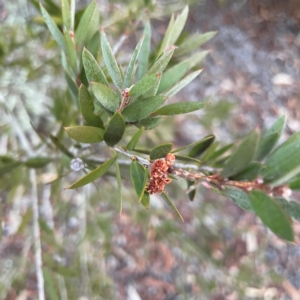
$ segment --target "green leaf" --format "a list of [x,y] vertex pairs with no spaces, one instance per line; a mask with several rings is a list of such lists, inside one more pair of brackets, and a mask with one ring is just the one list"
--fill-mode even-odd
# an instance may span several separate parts
[[298,202],[292,201],[287,201],[286,199],[280,198],[276,198],[276,200],[281,207],[289,214],[289,216],[299,221],[300,221],[300,205]]
[[111,158],[95,169],[77,181],[67,188],[68,189],[73,189],[81,187],[85,185],[94,181],[106,173],[111,166],[113,165],[116,160],[117,156],[115,154],[115,156]]
[[147,117],[147,118],[137,121],[139,122],[134,123],[135,126],[139,128],[144,127],[146,131],[147,130],[150,130],[160,125],[160,123],[164,120],[163,118],[159,118]]
[[202,71],[201,69],[190,74],[185,77],[180,81],[174,85],[171,89],[164,93],[165,96],[170,97],[177,93],[183,88],[187,85],[199,75]]
[[74,42],[73,41],[68,31],[64,31],[64,35],[67,49],[67,56],[71,69],[76,77],[77,74],[77,55]]
[[[190,201],[194,201],[197,191],[197,189],[195,188],[193,189],[188,193],[188,197]],[[190,188],[194,183],[194,181],[187,180],[187,187]]]
[[300,157],[299,153],[300,147],[300,131],[298,131],[276,149],[272,153],[269,157],[266,163],[266,167],[262,175],[265,181],[274,185],[279,185],[284,184],[288,182],[300,173]]
[[286,212],[282,208],[276,200],[259,191],[251,191],[249,195],[252,207],[257,215],[267,227],[269,227],[276,235],[285,240],[293,242],[294,240],[294,235],[293,230],[291,224],[291,220]]
[[[91,53],[93,57],[97,57],[100,51],[100,33],[101,32],[97,31],[96,32],[91,39],[86,45],[86,49]],[[106,81],[106,78],[105,79]]]
[[4,176],[7,173],[9,173],[16,169],[24,163],[20,162],[17,162],[17,161],[15,162],[11,162],[0,166],[0,177]]
[[130,151],[130,150],[134,150],[134,149],[138,142],[145,129],[146,128],[142,126],[134,135],[129,142],[125,148]]
[[144,77],[133,85],[129,92],[130,100],[130,102],[132,102],[140,96],[144,94],[151,88],[156,84],[158,83],[158,80],[161,75],[159,74],[152,74]]
[[156,110],[165,102],[166,98],[167,97],[159,96],[152,96],[154,97],[145,98],[135,102],[126,107],[123,111],[122,114],[126,122],[134,122],[143,119],[147,117]]
[[59,298],[57,290],[55,286],[55,280],[51,271],[48,270],[48,268],[44,267],[42,269],[45,282],[45,289],[47,294],[47,298],[50,300],[59,300]]
[[140,164],[136,161],[132,161],[131,165],[130,166],[130,174],[131,180],[133,184],[135,191],[138,197],[138,202],[140,203],[141,200],[144,194],[144,193],[148,178],[148,171]]
[[148,69],[149,58],[150,54],[151,46],[151,26],[149,21],[147,21],[147,22],[144,29],[144,41],[142,44],[139,56],[138,57],[138,62],[137,75],[136,73],[137,80],[141,79],[147,71]]
[[193,35],[192,35],[185,41],[181,44],[179,46],[176,50],[175,52],[175,56],[185,55],[186,54],[190,54],[193,50],[197,49],[215,36],[217,32],[206,32],[208,33],[201,34],[197,33]]
[[96,1],[93,0],[90,4],[85,10],[81,18],[79,23],[75,34],[76,40],[76,44],[82,44],[90,40],[97,31],[99,26],[99,9],[98,9]]
[[261,160],[267,156],[272,150],[278,141],[281,135],[285,125],[286,121],[286,117],[282,116],[273,124],[265,134],[261,140],[258,146],[258,148],[255,156],[257,160]]
[[259,134],[255,129],[254,131],[244,138],[238,147],[235,151],[226,162],[223,169],[222,174],[225,177],[230,177],[239,173],[245,169],[250,163],[252,160],[254,156],[256,151],[259,138]]
[[120,169],[118,161],[116,159],[115,164],[116,174],[118,187],[117,191],[119,202],[119,213],[121,216],[122,210],[122,185]]
[[65,30],[71,30],[71,17],[69,1],[67,0],[61,0],[61,3],[62,15],[64,27],[67,29]]
[[101,83],[108,86],[108,83],[106,78],[99,65],[91,53],[85,48],[84,49],[82,53],[82,59],[86,75],[86,76],[89,82],[90,81]]
[[144,40],[145,36],[143,34],[137,45],[133,53],[127,69],[124,80],[124,88],[129,88],[133,79],[135,66],[137,62]]
[[125,130],[125,123],[123,118],[119,112],[116,112],[111,118],[108,124],[104,133],[104,139],[107,145],[109,146],[113,146],[119,142],[122,138]]
[[225,153],[230,149],[232,148],[234,144],[232,143],[230,144],[229,144],[214,152],[215,153],[211,155],[210,159],[211,161],[215,160]]
[[94,107],[93,101],[87,88],[83,85],[81,85],[79,89],[79,101],[81,112],[83,116],[83,117],[87,123],[89,125],[97,127],[104,128],[103,122],[100,116],[97,116],[94,112],[95,108]]
[[293,190],[300,190],[300,178],[295,179],[293,182],[292,181],[289,185],[289,188]]
[[186,156],[181,155],[177,155],[176,153],[176,159],[179,160],[185,161],[187,162],[191,162],[195,164],[200,164],[198,165],[202,164],[202,161],[198,160],[198,159]]
[[54,39],[57,43],[62,49],[66,54],[67,52],[67,48],[64,37],[62,33],[59,29],[56,24],[48,13],[42,5],[40,2],[40,7],[42,14],[43,17],[46,23],[48,28],[52,35]]
[[172,143],[166,143],[161,145],[160,145],[153,148],[150,153],[150,159],[152,160],[164,157],[169,153],[171,152],[173,145]]
[[164,106],[157,110],[153,113],[151,114],[152,116],[163,115],[172,115],[183,114],[199,110],[208,105],[208,102],[177,102],[179,103],[175,103]]
[[76,83],[70,74],[65,69],[65,79],[66,79],[69,90],[75,105],[78,106],[78,87]]
[[170,47],[170,49],[165,52],[153,65],[146,73],[147,75],[156,74],[162,73],[168,64],[173,54],[176,47]]
[[122,76],[118,65],[116,60],[114,56],[110,45],[107,38],[106,33],[105,35],[103,28],[101,31],[101,47],[102,51],[103,59],[107,68],[107,70],[110,76],[116,87],[120,90],[122,90],[123,84]]
[[248,211],[254,211],[251,204],[250,200],[247,194],[243,191],[237,188],[230,187],[226,187],[225,189],[225,193],[228,197],[231,200],[241,208]]
[[58,138],[50,134],[50,136],[49,136],[54,145],[61,151],[69,157],[72,158],[75,156],[60,142],[60,140]]
[[150,202],[150,196],[148,192],[144,192],[140,201],[141,204],[147,209],[149,208]]
[[[193,148],[190,151],[188,155],[190,157],[194,158],[198,157],[205,152],[214,141],[215,140],[215,136],[213,135],[209,135],[203,138],[203,139],[192,144],[193,145],[194,144]],[[187,145],[190,146],[192,146],[191,145]]]
[[108,110],[113,112],[116,111],[119,105],[119,97],[117,93],[115,92],[109,87],[101,83],[91,82],[91,87],[93,92],[95,96],[102,106]]
[[162,197],[165,201],[174,211],[181,220],[183,223],[184,221],[184,220],[182,216],[174,204],[170,199],[165,192],[162,192],[161,195]]
[[218,143],[212,143],[206,150],[204,154],[201,159],[203,163],[204,162],[207,162],[213,154],[218,146]]
[[190,147],[193,147],[199,144],[207,143],[205,142],[212,140],[210,139],[214,140],[215,136],[213,135],[209,135],[207,136],[202,139],[192,143],[176,149],[170,152],[175,153],[176,153],[186,149]]
[[84,143],[95,143],[103,141],[104,130],[100,128],[96,127],[88,126],[72,126],[70,127],[64,127],[64,128],[69,135],[70,137],[79,142]]
[[160,49],[159,54],[163,51],[168,47],[175,44],[181,33],[186,23],[186,22],[188,15],[188,10],[189,12],[188,5],[187,7],[186,5],[181,14],[179,14],[175,21],[173,17],[173,15],[171,19]]
[[48,157],[34,157],[25,161],[24,164],[26,167],[33,168],[42,168],[46,166],[48,164],[53,161],[53,159]]
[[258,162],[251,162],[243,171],[231,177],[232,180],[244,180],[251,181],[257,178],[263,168],[262,164]]

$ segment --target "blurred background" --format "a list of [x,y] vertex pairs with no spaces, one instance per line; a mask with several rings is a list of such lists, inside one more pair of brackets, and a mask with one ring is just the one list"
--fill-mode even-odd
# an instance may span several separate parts
[[[39,207],[46,299],[112,299],[145,300],[182,299],[217,300],[263,299],[300,300],[300,246],[283,242],[265,229],[252,213],[244,211],[224,197],[200,188],[194,200],[190,201],[184,190],[188,187],[183,179],[168,186],[167,190],[186,221],[181,222],[158,196],[153,196],[148,211],[138,205],[126,167],[122,168],[123,196],[123,213],[118,215],[117,186],[113,172],[91,184],[76,190],[63,189],[85,174],[70,170],[70,158],[54,149],[55,163],[36,171],[36,178]],[[150,6],[152,19],[152,44],[157,44],[164,34],[171,14],[181,10],[187,2],[191,7],[185,33],[217,31],[217,35],[202,48],[211,51],[202,64],[204,69],[201,75],[171,101],[211,99],[211,106],[201,112],[167,119],[159,129],[145,133],[140,143],[147,149],[164,142],[173,142],[175,146],[182,146],[212,134],[216,135],[216,140],[226,144],[243,137],[257,126],[264,132],[280,115],[287,115],[287,124],[283,139],[300,129],[299,75],[300,71],[300,2],[295,0],[237,0],[161,1]],[[78,114],[65,80],[59,52],[41,18],[40,13],[35,7],[36,1],[17,0],[7,1],[1,0],[0,5],[0,155],[20,161],[35,155],[48,155],[46,141],[41,141],[46,135],[59,133],[64,120],[75,120]],[[32,202],[33,197],[28,169],[16,165],[11,173],[0,167],[1,218],[2,222],[0,249],[0,298],[8,300],[19,299],[38,299],[33,243]],[[126,63],[142,30],[142,23],[133,31],[129,21],[141,12],[151,1],[112,1],[98,0],[101,21],[114,45],[120,44],[117,52],[119,61]],[[84,155],[87,149],[73,147],[70,139],[66,139],[65,146],[77,156]],[[99,145],[94,153],[100,159],[106,156],[105,147]],[[76,7],[79,11],[91,2],[87,1],[76,1]],[[295,234],[300,235],[300,226],[295,222]],[[135,131],[128,129],[128,138]]]

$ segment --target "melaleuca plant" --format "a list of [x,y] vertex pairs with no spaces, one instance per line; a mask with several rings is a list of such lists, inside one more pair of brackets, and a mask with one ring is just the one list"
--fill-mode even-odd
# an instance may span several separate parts
[[[292,218],[300,220],[300,205],[296,202],[287,200],[293,190],[300,189],[300,132],[296,133],[276,148],[285,124],[285,117],[280,117],[262,137],[256,129],[237,144],[228,144],[220,148],[213,135],[209,135],[198,141],[180,148],[173,149],[173,143],[163,143],[151,149],[147,149],[138,143],[145,130],[151,130],[160,126],[166,116],[185,114],[204,108],[208,103],[200,101],[170,103],[173,96],[198,76],[201,70],[196,68],[208,52],[197,49],[214,36],[215,32],[194,35],[186,38],[182,34],[188,15],[188,7],[184,8],[176,17],[172,16],[162,42],[151,51],[151,27],[149,21],[144,22],[144,29],[128,63],[118,62],[104,29],[100,29],[98,8],[94,0],[76,20],[67,0],[63,0],[62,5],[63,32],[41,5],[42,15],[53,37],[61,49],[66,79],[75,105],[81,112],[83,123],[79,121],[74,127],[64,123],[64,131],[78,143],[105,143],[111,156],[99,165],[88,157],[77,157],[61,143],[61,132],[56,136],[51,136],[51,140],[60,150],[73,159],[72,164],[84,168],[88,173],[67,188],[74,189],[91,183],[110,170],[115,175],[119,191],[120,211],[122,207],[122,184],[119,160],[125,156],[132,160],[129,167],[131,179],[137,196],[137,201],[147,208],[151,201],[151,195],[158,194],[170,205],[181,219],[181,215],[164,190],[166,184],[175,184],[171,178],[181,178],[186,181],[188,186],[187,193],[190,200],[194,199],[198,185],[200,185],[226,196],[243,209],[252,211],[278,236],[289,241],[294,241]],[[136,131],[125,144],[124,139],[127,127],[136,127]]]

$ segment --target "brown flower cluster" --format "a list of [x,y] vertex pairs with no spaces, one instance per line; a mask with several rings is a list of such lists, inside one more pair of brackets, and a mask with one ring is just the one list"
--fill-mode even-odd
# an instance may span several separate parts
[[169,173],[169,169],[174,165],[175,157],[175,155],[169,152],[165,158],[155,160],[151,165],[150,174],[150,179],[146,188],[146,191],[150,194],[154,194],[163,192],[165,185],[170,183],[172,180],[168,177]]

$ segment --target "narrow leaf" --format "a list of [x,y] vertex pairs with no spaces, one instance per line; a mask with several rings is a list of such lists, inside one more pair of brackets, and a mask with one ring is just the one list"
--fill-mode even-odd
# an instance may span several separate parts
[[201,69],[190,74],[185,77],[171,88],[171,89],[164,93],[165,96],[170,97],[177,93],[192,81],[203,71]]
[[101,31],[101,46],[103,58],[109,74],[116,87],[120,90],[122,90],[123,84],[122,76],[118,65],[116,60],[114,56],[110,45],[107,38],[106,33],[105,35],[103,28]]
[[63,23],[66,30],[71,30],[71,17],[69,1],[67,0],[61,0],[61,5],[62,13]]
[[81,18],[79,23],[75,34],[76,38],[76,44],[82,44],[86,41],[89,41],[98,29],[99,23],[99,12],[96,1],[94,0],[90,3],[90,4],[85,10]]
[[127,69],[124,80],[124,88],[129,88],[131,84],[134,74],[135,65],[136,65],[144,40],[145,36],[143,34],[137,45],[133,53]]
[[147,130],[150,130],[160,125],[160,123],[165,119],[161,118],[158,118],[148,117],[143,119],[133,124],[137,127],[140,128],[144,127],[146,131]]
[[53,161],[53,159],[48,157],[34,157],[25,161],[24,164],[26,167],[33,168],[42,168],[46,166],[48,164]]
[[82,53],[82,59],[85,71],[86,76],[89,82],[90,81],[101,83],[108,86],[108,83],[106,78],[99,65],[91,53],[85,48],[84,49]]
[[71,127],[63,127],[66,131],[70,136],[70,137],[79,142],[84,143],[95,143],[103,141],[104,130],[100,128],[96,127],[88,126],[73,126]]
[[265,181],[270,183],[273,185],[278,185],[286,183],[296,176],[300,173],[300,157],[299,153],[300,145],[300,131],[298,131],[276,149],[272,153],[269,157],[266,163],[266,167],[263,173],[263,177]]
[[111,158],[105,162],[97,168],[86,175],[77,181],[67,188],[68,189],[73,189],[81,187],[85,185],[94,181],[106,173],[108,170],[114,163],[117,157],[118,156],[113,156],[115,157]]
[[197,142],[196,142],[192,149],[190,151],[188,155],[189,157],[193,157],[194,158],[198,157],[205,152],[214,141],[215,140],[215,136],[213,135],[209,135],[205,137],[201,140]]
[[150,196],[148,192],[144,192],[140,201],[141,204],[147,209],[149,208],[150,202]]
[[263,168],[262,164],[258,162],[251,162],[243,171],[237,174],[232,177],[231,176],[232,180],[244,180],[251,181],[257,178]]
[[192,35],[185,41],[181,44],[179,46],[176,50],[175,52],[175,56],[178,56],[188,54],[197,49],[215,36],[217,32],[206,32],[208,33],[201,34],[197,33],[193,35]]
[[249,195],[250,200],[253,208],[255,212],[266,226],[270,228],[276,235],[285,240],[293,242],[294,240],[294,235],[293,230],[291,224],[291,220],[288,215],[278,203],[276,200],[259,191],[251,191]]
[[49,300],[58,300],[59,298],[57,291],[57,290],[55,287],[55,281],[53,277],[53,273],[46,268],[47,267],[42,267],[43,275],[45,282],[45,289]]
[[58,138],[50,134],[50,136],[49,136],[52,142],[57,148],[58,149],[68,156],[68,157],[73,158],[74,156],[59,140]]
[[93,92],[95,96],[102,106],[112,112],[116,111],[119,105],[119,97],[116,92],[115,92],[109,87],[101,83],[91,82],[91,87]]
[[250,163],[252,160],[254,156],[256,151],[259,138],[259,134],[255,129],[254,131],[244,138],[238,147],[235,151],[226,162],[223,169],[222,173],[224,177],[230,177],[239,173],[245,169]]
[[56,24],[48,13],[42,5],[40,2],[40,7],[42,14],[43,18],[44,18],[48,28],[52,35],[54,39],[57,43],[62,49],[65,53],[67,53],[67,49],[64,37],[62,33],[59,29]]
[[234,144],[232,143],[230,144],[229,144],[214,152],[215,153],[211,155],[210,159],[211,161],[215,160],[221,156],[225,153],[230,149],[232,148]]
[[118,194],[119,206],[119,213],[121,216],[122,210],[122,185],[120,169],[119,164],[117,159],[115,162],[115,164],[116,174],[118,187],[117,194]]
[[276,198],[276,200],[281,207],[288,213],[290,217],[294,218],[296,220],[300,221],[300,205],[298,202],[292,201],[287,201],[286,199],[280,198]]
[[161,197],[162,195],[162,197],[165,201],[174,211],[181,220],[183,223],[184,221],[184,220],[182,216],[174,204],[170,199],[165,192],[162,192]]
[[170,19],[169,23],[164,35],[164,38],[160,47],[159,51],[157,53],[158,57],[160,55],[165,51],[168,46],[170,46],[170,42],[174,25],[175,21],[174,15],[173,13]]
[[138,57],[138,62],[137,75],[137,80],[141,79],[147,71],[148,70],[148,66],[151,46],[151,26],[149,21],[147,21],[147,22],[144,29],[144,41],[142,44],[139,56]]
[[144,191],[147,183],[148,175],[148,171],[140,164],[136,161],[132,161],[131,165],[130,166],[130,172],[131,180],[133,184],[134,188],[138,198],[138,199],[139,204],[144,194]]
[[177,160],[181,160],[187,162],[191,162],[196,164],[200,164],[198,165],[202,164],[202,161],[195,158],[190,157],[181,155],[177,155],[176,153],[176,158]]
[[134,135],[129,142],[126,147],[127,150],[134,150],[134,149],[138,142],[145,129],[146,128],[142,126]]
[[108,124],[104,133],[104,139],[107,145],[109,146],[113,146],[119,142],[122,138],[125,130],[125,123],[123,118],[119,112],[116,112],[111,118]]
[[257,160],[261,160],[265,158],[272,150],[278,141],[281,135],[285,125],[286,120],[286,116],[282,116],[272,125],[263,137],[260,142],[257,149],[256,158]]
[[201,145],[202,144],[206,142],[207,141],[214,140],[215,136],[213,135],[209,135],[207,136],[202,139],[187,145],[176,149],[170,152],[175,153],[176,153],[186,149],[190,147],[193,147],[199,144]]
[[254,211],[251,204],[250,200],[247,194],[243,191],[239,189],[231,187],[226,187],[225,192],[225,193],[228,197],[231,200],[240,207],[245,210],[252,211],[252,212]]
[[173,145],[172,143],[166,143],[161,145],[160,145],[153,148],[150,153],[150,159],[152,160],[164,157],[169,153],[171,152]]
[[81,85],[79,89],[79,101],[81,112],[83,116],[83,117],[87,123],[89,125],[97,127],[104,128],[103,122],[100,116],[97,116],[94,112],[95,108],[94,107],[93,101],[87,88],[83,85]]
[[208,102],[177,102],[179,103],[175,103],[164,106],[157,110],[153,113],[151,114],[152,116],[163,115],[172,115],[183,114],[191,112],[202,109],[203,108],[207,105],[208,105]]
[[166,98],[162,96],[152,96],[154,97],[145,98],[135,102],[130,105],[123,110],[122,114],[126,122],[134,122],[143,119],[147,117],[156,110],[165,102]]
[[75,105],[78,107],[78,87],[76,83],[70,74],[65,69],[65,79],[66,79],[69,90]]
[[11,162],[4,165],[1,165],[0,168],[0,177],[4,176],[6,174],[11,172],[19,167],[24,163],[21,162]]
[[77,75],[77,56],[76,52],[75,45],[68,31],[64,31],[64,35],[67,49],[67,56],[69,63],[70,66],[75,76]]

